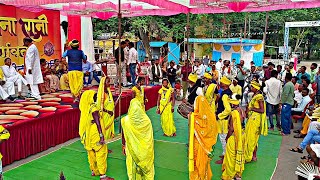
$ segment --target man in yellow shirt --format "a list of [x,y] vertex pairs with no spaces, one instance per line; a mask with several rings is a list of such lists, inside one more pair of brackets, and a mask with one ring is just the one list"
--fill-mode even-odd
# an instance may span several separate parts
[[[1,124],[0,126],[0,144],[5,141],[9,139],[10,135],[9,131],[5,129]],[[2,157],[3,157],[1,153],[0,154],[0,178],[1,180],[3,179],[2,172]]]
[[229,87],[233,94],[237,94],[241,96],[242,96],[242,89],[240,85],[238,85],[238,80],[236,77],[234,80],[233,78],[233,83],[229,86],[231,87]]

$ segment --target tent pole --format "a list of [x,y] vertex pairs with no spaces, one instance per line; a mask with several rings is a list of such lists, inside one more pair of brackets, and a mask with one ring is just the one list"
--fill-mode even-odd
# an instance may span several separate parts
[[265,27],[263,37],[263,47],[265,50],[266,39],[266,35],[268,27],[268,16],[269,18],[268,12],[266,12],[265,25]]
[[119,85],[119,103],[119,130],[120,134],[122,132],[121,123],[121,91],[122,87],[121,82],[122,82],[121,71],[122,70],[121,65],[121,34],[121,17],[122,19],[121,10],[121,0],[118,0],[118,38],[119,36],[118,43],[118,52],[119,50],[118,63],[119,67],[118,69]]
[[247,12],[245,15],[245,22],[244,27],[245,25],[244,30],[244,38],[246,38],[247,28]]
[[[187,27],[186,31],[187,29],[186,33],[186,37],[187,43],[186,41],[187,49],[187,60],[189,60],[189,39],[190,29],[189,31],[190,27],[190,13],[188,13],[187,16],[187,25],[186,29]],[[188,66],[187,69],[189,68]]]

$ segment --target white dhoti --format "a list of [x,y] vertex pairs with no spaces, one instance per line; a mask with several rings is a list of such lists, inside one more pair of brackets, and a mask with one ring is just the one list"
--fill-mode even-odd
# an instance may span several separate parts
[[39,100],[40,98],[41,100],[40,92],[38,86],[38,84],[34,84],[33,82],[33,78],[34,78],[32,74],[28,74],[28,72],[25,76],[25,77],[27,81],[30,86],[31,93],[31,97],[33,97]]
[[14,84],[15,83],[6,81],[6,83],[4,85],[0,86],[0,97],[4,100],[5,100],[10,96],[15,94]]
[[219,134],[219,138],[222,145],[223,151],[222,155],[225,155],[226,149],[226,140],[227,134]]
[[18,92],[22,92],[22,84],[26,85],[29,83],[19,74],[17,74],[11,77],[6,77],[7,82],[10,81],[8,82],[13,82],[16,86],[17,84],[18,89]]

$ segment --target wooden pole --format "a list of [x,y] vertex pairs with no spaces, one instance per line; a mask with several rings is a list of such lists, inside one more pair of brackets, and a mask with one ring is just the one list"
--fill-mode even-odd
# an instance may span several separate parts
[[268,12],[266,12],[265,25],[264,33],[263,38],[263,47],[265,50],[266,39],[266,35],[268,27],[268,15],[269,17]]
[[246,38],[247,26],[247,13],[245,14],[245,18],[244,31],[244,38]]
[[119,116],[119,130],[120,134],[122,132],[121,121],[121,92],[122,87],[121,84],[122,80],[121,73],[122,68],[121,65],[121,17],[122,19],[121,10],[121,0],[118,0],[118,34],[119,38],[118,47],[119,52],[118,61],[119,69],[118,73],[119,85]]
[[190,13],[188,13],[187,16],[187,29],[186,33],[187,43],[186,42],[187,46],[187,60],[189,60],[189,42],[190,28]]

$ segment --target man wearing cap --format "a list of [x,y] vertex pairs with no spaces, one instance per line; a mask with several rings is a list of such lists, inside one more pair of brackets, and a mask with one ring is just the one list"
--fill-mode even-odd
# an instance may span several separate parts
[[192,105],[193,105],[196,97],[200,95],[203,95],[203,91],[201,87],[200,86],[200,82],[198,80],[197,74],[193,73],[191,73],[188,77],[188,81],[190,85],[190,87],[188,89],[188,94],[189,92],[188,99],[186,100],[185,99],[182,101],[186,102],[186,101],[191,104]]
[[28,47],[26,53],[25,52],[24,67],[25,77],[31,91],[31,97],[32,97],[39,100],[41,98],[39,90],[38,85],[39,84],[43,83],[43,77],[41,72],[39,52],[37,48],[33,43],[32,39],[29,37],[27,37],[23,39],[24,46]]
[[72,94],[75,99],[75,102],[79,101],[79,99],[83,85],[83,79],[84,75],[82,71],[82,62],[87,59],[83,51],[79,49],[79,41],[75,39],[70,42],[71,49],[64,52],[63,54],[63,58],[69,57],[68,58],[68,74],[69,86]]
[[203,88],[203,93],[211,107],[213,113],[215,114],[216,110],[216,102],[218,93],[217,86],[216,84],[212,83],[212,75],[206,72],[204,75],[204,79],[205,85]]
[[218,115],[218,121],[219,127],[218,129],[220,141],[222,145],[223,151],[223,152],[222,156],[219,157],[223,158],[215,163],[219,164],[222,164],[226,146],[226,139],[228,131],[228,122],[229,116],[231,112],[231,108],[230,104],[228,100],[232,95],[232,91],[229,88],[231,82],[232,81],[225,76],[223,76],[220,81],[220,86],[222,90],[220,97],[218,101],[218,105],[216,114]]

